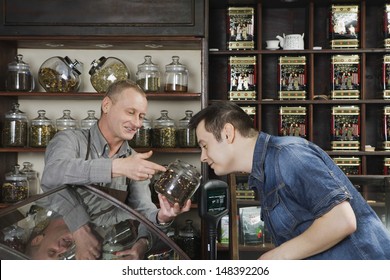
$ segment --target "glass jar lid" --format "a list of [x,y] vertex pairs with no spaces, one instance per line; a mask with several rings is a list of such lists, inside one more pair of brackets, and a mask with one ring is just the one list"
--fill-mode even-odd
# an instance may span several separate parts
[[172,56],[172,62],[170,64],[166,65],[166,71],[176,71],[180,72],[185,71],[187,70],[185,65],[181,64],[179,61],[179,56]]
[[187,127],[192,117],[193,113],[193,111],[191,110],[186,110],[185,113],[185,117],[179,120],[179,126],[183,128],[183,127]]
[[161,116],[154,121],[155,123],[155,127],[164,126],[173,126],[175,125],[174,120],[169,117],[168,115],[168,111],[166,110],[160,110]]
[[57,125],[68,126],[73,127],[71,126],[76,126],[76,120],[70,116],[71,112],[70,110],[66,109],[67,110],[63,110],[63,115],[62,117],[57,119],[56,121]]
[[81,74],[82,63],[76,60],[76,58],[73,62],[68,56],[65,56],[64,59],[65,63],[75,72],[79,75]]
[[158,65],[153,63],[151,60],[153,58],[149,55],[144,56],[144,60],[145,59],[143,63],[137,66],[139,71],[159,71],[158,69]]
[[19,106],[21,106],[17,103],[15,103],[12,105],[12,109],[8,112],[6,113],[5,118],[8,119],[14,119],[23,120],[27,121],[27,117],[25,113],[20,110],[19,111]]
[[91,68],[89,72],[90,75],[92,75],[100,68],[101,68],[106,61],[108,59],[104,56],[103,56],[98,59],[93,60],[91,64]]
[[14,170],[13,171],[6,174],[5,179],[8,181],[27,181],[27,175],[23,173],[20,172],[20,164],[19,166],[18,164],[14,166]]
[[45,110],[38,110],[37,113],[38,113],[38,117],[37,117],[32,120],[31,121],[31,125],[51,125],[52,123],[52,121],[45,116],[46,112]]
[[23,59],[23,55],[19,54],[15,57],[15,60],[9,63],[8,66],[8,70],[13,71],[28,71],[30,70],[30,66],[21,59]]

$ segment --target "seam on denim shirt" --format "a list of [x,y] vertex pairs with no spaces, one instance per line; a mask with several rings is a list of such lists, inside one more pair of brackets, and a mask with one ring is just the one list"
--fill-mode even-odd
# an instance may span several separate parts
[[[348,193],[342,192],[341,193],[339,189],[335,189],[327,195],[316,204],[316,207],[312,208],[315,214],[315,218],[318,218],[329,212],[331,209],[343,202],[347,200],[349,200],[353,197]],[[329,200],[331,199],[329,198],[337,198],[331,202],[333,203],[328,204],[325,208],[320,211],[319,210],[324,207]],[[319,211],[318,213],[316,212]]]

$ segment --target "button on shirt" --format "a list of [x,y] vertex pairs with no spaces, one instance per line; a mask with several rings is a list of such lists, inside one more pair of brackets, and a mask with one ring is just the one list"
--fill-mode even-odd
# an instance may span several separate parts
[[273,238],[273,242],[277,246],[303,233],[315,220],[328,212],[335,206],[344,201],[349,201],[355,213],[357,221],[357,230],[335,246],[319,254],[313,256],[308,259],[390,259],[390,234],[376,214],[342,171],[324,151],[314,144],[300,137],[277,137],[261,132],[260,131],[254,152],[253,165],[248,184],[258,191],[262,208],[262,217]]

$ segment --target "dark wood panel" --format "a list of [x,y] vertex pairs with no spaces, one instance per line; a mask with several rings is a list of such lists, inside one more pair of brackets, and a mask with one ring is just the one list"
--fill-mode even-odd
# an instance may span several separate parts
[[204,35],[204,0],[167,0],[163,1],[155,0],[115,0],[111,1],[101,0],[74,0],[70,2],[58,0],[1,0],[1,25],[0,34],[17,35],[73,35],[77,34],[84,35],[112,35],[116,34],[137,35],[159,35],[163,36],[176,35],[193,35],[200,36]]

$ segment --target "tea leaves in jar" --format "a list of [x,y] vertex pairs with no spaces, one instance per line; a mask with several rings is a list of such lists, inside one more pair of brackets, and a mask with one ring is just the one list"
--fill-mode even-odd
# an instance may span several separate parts
[[30,140],[30,146],[33,147],[46,147],[54,135],[55,134],[55,130],[54,126],[50,125],[35,125],[31,127]]
[[94,72],[90,79],[92,85],[97,92],[101,93],[106,92],[108,88],[112,83],[116,81],[125,80],[129,78],[129,73],[125,65],[121,63],[117,62],[119,63],[113,63],[110,65],[99,70]]
[[22,147],[27,146],[27,132],[28,126],[27,122],[20,120],[11,120],[9,121],[5,121],[3,131],[3,145],[6,147]]
[[2,189],[2,202],[9,203],[13,203],[24,200],[24,199],[28,198],[28,185],[23,183],[24,184],[13,183],[7,182],[3,184]]
[[186,128],[181,128],[177,130],[177,138],[178,146],[181,147],[196,147],[197,145],[197,141],[196,134],[195,130]]
[[49,92],[68,92],[77,91],[79,86],[79,82],[75,79],[71,78],[72,77],[63,78],[61,74],[53,69],[49,68],[41,68],[39,71],[38,79],[40,84],[43,85],[44,89]]
[[152,129],[152,137],[153,147],[170,148],[174,148],[176,145],[176,131],[175,127],[158,127],[160,128],[156,128]]

